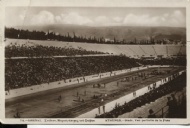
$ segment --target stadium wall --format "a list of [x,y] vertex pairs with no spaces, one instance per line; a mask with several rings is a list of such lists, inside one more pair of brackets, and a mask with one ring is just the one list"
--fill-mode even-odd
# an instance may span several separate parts
[[[124,105],[125,101],[126,103],[134,99],[139,96],[143,95],[151,90],[149,89],[152,88],[157,88],[162,85],[169,82],[170,81],[174,79],[173,75],[171,75],[156,82],[148,85],[136,91],[135,90],[136,94],[134,97],[134,92],[133,92],[129,94],[112,101],[101,106],[92,110],[77,117],[78,118],[93,118],[97,115],[100,115],[104,113],[103,110],[103,106],[105,106],[105,112],[109,112],[114,109],[116,104]],[[186,71],[184,70],[182,71],[181,71],[177,73],[176,74],[176,75],[180,75],[184,72]]]
[[116,71],[109,72],[103,73],[92,75],[70,79],[60,81],[52,82],[48,84],[48,83],[37,85],[35,85],[27,87],[22,88],[14,89],[7,91],[5,91],[5,99],[9,99],[17,97],[26,95],[35,93],[52,89],[54,89],[67,86],[72,85],[89,81],[95,80],[112,76],[123,74],[128,72],[132,72],[140,70],[143,70],[148,68],[159,67],[171,67],[168,65],[162,65],[164,66],[157,65],[153,65],[155,66],[138,67]]

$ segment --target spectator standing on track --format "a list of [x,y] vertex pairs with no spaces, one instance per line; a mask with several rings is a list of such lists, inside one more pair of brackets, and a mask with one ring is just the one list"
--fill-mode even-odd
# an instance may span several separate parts
[[84,94],[86,97],[86,91],[85,89]]
[[133,97],[136,97],[136,92],[133,92]]
[[105,105],[103,105],[103,113],[105,113]]
[[98,82],[98,88],[102,87],[101,86]]
[[16,115],[15,113],[14,118],[21,118],[20,113],[17,109],[16,111]]
[[58,98],[58,102],[61,102],[62,98],[61,94]]
[[99,115],[101,113],[100,109],[100,105],[98,108]]

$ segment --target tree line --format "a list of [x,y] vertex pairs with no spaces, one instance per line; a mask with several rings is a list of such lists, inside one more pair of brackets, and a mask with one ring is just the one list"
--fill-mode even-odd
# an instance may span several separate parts
[[106,44],[142,44],[146,45],[153,44],[167,44],[167,42],[165,42],[162,40],[154,40],[151,36],[150,40],[143,40],[137,41],[136,37],[134,40],[130,41],[126,41],[125,39],[121,40],[117,40],[114,36],[114,39],[112,40],[106,40],[106,38],[102,37],[97,37],[93,36],[88,37],[84,36],[77,36],[73,31],[72,35],[69,33],[65,34],[67,35],[56,34],[58,33],[47,31],[49,32],[39,31],[33,30],[33,31],[18,29],[13,28],[9,28],[5,27],[5,38],[23,39],[38,40],[53,40],[58,41],[75,42],[84,42],[89,43]]

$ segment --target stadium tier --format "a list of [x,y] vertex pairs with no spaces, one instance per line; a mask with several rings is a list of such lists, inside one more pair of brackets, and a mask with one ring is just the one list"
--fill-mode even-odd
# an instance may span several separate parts
[[65,79],[78,77],[96,74],[100,73],[109,72],[117,70],[126,69],[139,66],[135,61],[135,59],[133,59],[123,56],[110,56],[104,57],[98,56],[100,57],[85,57],[73,58],[75,57],[67,58],[47,58],[25,59],[9,59],[5,60],[5,82],[6,88],[19,88],[34,85],[38,85],[42,83],[47,83],[55,81],[63,80]]
[[76,48],[68,47],[62,47],[46,46],[40,45],[34,46],[30,46],[22,44],[22,45],[11,44],[11,45],[5,47],[5,56],[6,58],[15,57],[39,57],[56,56],[69,56],[80,55],[101,54],[105,54],[104,52],[92,51],[88,51],[80,47]]
[[38,85],[43,83],[47,83],[57,81],[73,78],[102,73],[116,71],[118,70],[129,69],[133,67],[136,67],[144,65],[178,65],[185,66],[186,64],[185,58],[169,59],[147,60],[142,60],[131,58],[124,56],[97,56],[95,57],[79,57],[57,58],[39,58],[33,59],[35,58],[19,59],[6,59],[5,62],[5,81],[6,89],[11,89],[25,87],[33,85]]
[[[26,53],[21,52],[20,54],[19,52],[19,56],[23,56],[30,51],[35,50],[34,46],[47,48],[45,49],[47,50],[41,50],[46,52],[44,53],[39,53],[41,56],[41,54],[46,56],[51,55],[58,55],[56,56],[63,55],[69,55],[67,56],[79,54],[81,55],[90,54],[97,54],[95,55],[103,54],[107,53],[116,55],[123,54],[125,55],[133,58],[148,57],[164,56],[164,57],[180,55],[186,55],[186,46],[182,45],[121,45],[101,44],[93,44],[77,42],[71,42],[51,41],[29,40],[24,40],[18,39],[20,40],[14,39],[7,39],[6,42],[6,48],[5,52],[8,57],[12,56],[12,57],[17,55],[13,55],[13,50],[16,50],[21,48],[17,47],[17,49],[11,49],[11,45],[16,44],[17,46],[31,47],[34,49],[25,50]],[[54,53],[48,52],[47,55],[45,54],[49,48],[51,52],[52,47],[53,48],[57,50],[52,52]],[[72,52],[70,53],[59,50],[62,50],[60,49],[69,51],[68,49],[69,47]],[[38,54],[34,54],[34,56],[39,56]]]

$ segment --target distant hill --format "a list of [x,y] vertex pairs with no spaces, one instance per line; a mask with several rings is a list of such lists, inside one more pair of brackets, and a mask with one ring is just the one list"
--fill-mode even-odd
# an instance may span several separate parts
[[63,35],[65,35],[68,33],[72,36],[74,32],[77,36],[82,36],[91,37],[89,36],[96,37],[102,37],[112,39],[114,39],[114,37],[119,40],[125,39],[127,41],[133,40],[136,38],[137,40],[150,39],[151,36],[155,38],[156,39],[163,39],[165,38],[175,40],[181,40],[185,41],[186,39],[186,28],[172,27],[147,27],[127,26],[118,26],[98,27],[81,26],[69,25],[64,25],[60,24],[62,25],[58,25],[40,26],[28,26],[20,27],[18,26],[14,28],[18,28],[27,29],[29,30],[46,31],[50,30],[56,33],[57,32]]

